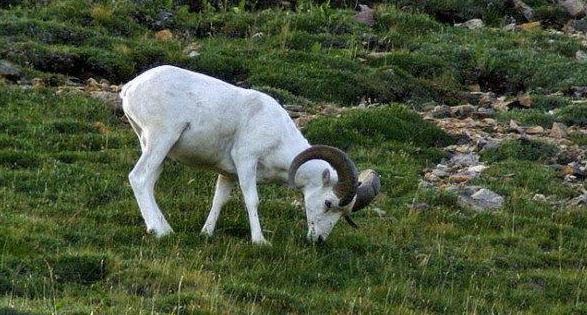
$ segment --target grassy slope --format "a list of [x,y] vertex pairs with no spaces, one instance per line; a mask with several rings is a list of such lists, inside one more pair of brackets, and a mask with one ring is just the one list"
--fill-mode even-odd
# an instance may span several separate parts
[[[432,194],[416,189],[421,168],[442,156],[433,144],[445,142],[444,134],[398,106],[353,113],[338,121],[314,122],[306,132],[314,140],[346,146],[360,165],[377,167],[383,174],[384,196],[375,204],[389,213],[383,220],[368,210],[356,216],[362,229],[356,231],[341,223],[323,248],[304,243],[305,225],[303,213],[291,204],[298,194],[279,187],[262,187],[262,222],[274,247],[258,248],[249,244],[249,230],[240,197],[232,200],[223,213],[216,238],[209,241],[197,236],[211,202],[214,175],[168,162],[159,185],[158,198],[177,234],[160,241],[146,234],[125,176],[139,154],[134,134],[124,124],[111,116],[100,103],[78,96],[55,97],[49,89],[33,92],[2,86],[0,96],[1,117],[0,184],[3,201],[1,206],[0,305],[41,313],[87,313],[93,310],[106,313],[190,311],[221,312],[416,312],[507,311],[556,312],[585,311],[587,284],[583,270],[587,218],[582,210],[556,209],[527,199],[534,192],[566,197],[570,191],[557,187],[554,174],[529,161],[522,167],[507,161],[491,170],[486,180],[491,187],[509,196],[507,208],[495,214],[477,214],[455,206],[453,197]],[[385,122],[395,118],[395,123],[373,131],[376,142],[367,141],[349,146],[344,143],[347,137],[331,135],[321,127],[330,124],[363,133],[364,120]],[[421,213],[405,207],[412,199],[428,201],[434,207]],[[516,173],[508,182],[494,179],[500,172]],[[407,123],[422,132],[408,135],[402,125]]]
[[[495,162],[479,182],[506,196],[506,208],[496,213],[478,214],[455,205],[455,197],[417,189],[420,171],[443,156],[437,147],[451,141],[442,133],[399,105],[349,114],[340,119],[324,119],[311,123],[305,132],[312,141],[345,147],[359,165],[377,168],[383,174],[384,194],[374,205],[389,213],[383,220],[369,210],[355,216],[362,229],[355,231],[341,222],[323,248],[304,243],[305,221],[303,213],[290,203],[300,195],[280,187],[262,187],[261,219],[272,248],[258,248],[249,244],[249,230],[239,195],[230,202],[223,213],[216,237],[208,241],[197,236],[211,202],[215,175],[168,162],[158,188],[158,200],[177,234],[160,241],[146,234],[126,177],[138,157],[138,144],[130,129],[107,111],[99,102],[75,95],[55,96],[53,89],[31,91],[0,85],[0,222],[0,311],[11,309],[41,313],[90,313],[188,312],[231,313],[403,312],[556,313],[587,312],[587,280],[584,271],[586,253],[587,219],[584,209],[567,209],[529,200],[535,192],[559,199],[574,195],[530,150],[523,161],[514,159],[521,148],[514,144],[486,158]],[[302,95],[316,102],[356,103],[363,94],[388,100],[410,101],[432,99],[452,102],[460,89],[474,83],[513,94],[526,89],[538,94],[585,82],[586,67],[572,59],[579,43],[548,33],[508,33],[492,30],[473,32],[445,26],[427,15],[407,13],[391,7],[378,8],[379,23],[372,31],[351,21],[352,11],[313,7],[294,13],[274,9],[252,13],[237,9],[198,15],[179,11],[170,27],[179,38],[164,44],[153,39],[154,26],[144,16],[157,15],[138,5],[88,5],[75,1],[55,1],[48,6],[14,8],[0,12],[0,55],[29,67],[30,72],[59,83],[62,74],[103,77],[119,82],[156,63],[170,62],[255,86],[261,86],[290,100]],[[192,39],[202,44],[200,58],[187,59],[181,51]],[[406,205],[413,201],[430,203],[433,208],[422,211],[410,210]],[[569,107],[560,116],[570,121],[582,118],[574,113],[583,109]],[[366,57],[371,50],[390,51],[383,60]],[[441,16],[443,10],[425,7],[426,12]],[[376,39],[373,44],[362,46],[363,37]]]

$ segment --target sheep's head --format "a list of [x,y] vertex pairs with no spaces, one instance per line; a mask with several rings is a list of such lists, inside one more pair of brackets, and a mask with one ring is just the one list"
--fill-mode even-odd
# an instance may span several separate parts
[[356,166],[344,152],[336,148],[323,145],[315,145],[301,152],[293,161],[289,170],[289,182],[293,187],[297,170],[305,163],[311,160],[324,160],[330,164],[337,174],[337,179],[333,180],[329,168],[325,168],[321,172],[313,174],[316,178],[310,179],[303,188],[304,190],[305,208],[308,225],[308,238],[312,241],[325,241],[334,226],[340,218],[344,217],[349,224],[356,227],[350,216],[352,212],[355,212],[365,207],[373,200],[380,190],[379,174],[372,170],[365,170],[359,175]]

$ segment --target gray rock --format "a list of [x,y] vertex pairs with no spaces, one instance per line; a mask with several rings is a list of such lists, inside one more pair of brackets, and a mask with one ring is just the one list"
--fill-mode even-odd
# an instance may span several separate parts
[[534,16],[534,12],[533,9],[521,0],[512,0],[513,5],[514,3],[514,8],[524,16],[528,21],[532,20]]
[[587,61],[587,53],[585,51],[581,50],[577,50],[575,55],[575,59],[578,61],[583,63]]
[[430,113],[430,115],[434,118],[443,118],[450,117],[451,113],[451,109],[449,106],[445,105],[441,105],[434,107],[434,108]]
[[22,77],[22,73],[19,67],[5,60],[0,60],[0,78],[5,78],[7,79],[15,82]]
[[504,198],[498,194],[488,189],[484,188],[479,189],[472,193],[476,188],[477,187],[471,187],[470,189],[466,189],[462,190],[458,197],[459,204],[463,206],[471,208],[478,211],[494,210],[502,207],[504,202]]
[[474,166],[479,164],[479,155],[474,153],[458,153],[454,155],[453,155],[448,162],[448,165],[452,167],[459,168],[465,167]]
[[579,19],[581,20],[576,20],[569,22],[571,24],[574,31],[582,32],[587,33],[587,20],[585,19]]
[[492,108],[478,108],[476,112],[475,111],[474,116],[481,119],[486,118],[491,118],[496,116],[496,111]]
[[454,116],[462,118],[470,117],[477,109],[478,108],[474,106],[469,104],[465,104],[467,105],[454,106],[451,111]]
[[567,131],[567,126],[561,123],[555,122],[552,127],[550,131],[550,137],[552,137],[556,139],[561,139],[566,138],[568,134]]
[[562,6],[567,12],[567,13],[573,17],[581,16],[585,14],[585,3],[581,0],[559,0],[558,2],[560,6]]
[[375,23],[374,14],[375,10],[368,7],[367,5],[359,4],[359,6],[360,12],[358,13],[354,16],[355,20],[361,23],[365,24],[369,26],[373,26]]
[[458,23],[453,26],[460,27],[464,27],[472,30],[477,29],[483,28],[485,26],[483,21],[480,19],[472,19],[462,23]]

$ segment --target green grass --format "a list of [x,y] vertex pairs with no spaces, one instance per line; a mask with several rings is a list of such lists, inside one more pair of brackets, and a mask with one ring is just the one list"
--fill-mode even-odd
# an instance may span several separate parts
[[[580,193],[563,183],[562,176],[544,164],[557,158],[558,149],[541,142],[507,142],[481,156],[491,167],[474,181],[505,196],[505,207],[494,212],[480,213],[460,207],[454,194],[418,188],[422,172],[447,156],[441,148],[454,142],[451,137],[410,110],[432,100],[450,105],[462,103],[462,91],[477,83],[482,90],[508,94],[532,93],[534,108],[500,113],[498,119],[548,127],[555,121],[584,126],[584,107],[565,98],[548,94],[587,84],[587,65],[573,58],[582,45],[575,39],[546,32],[505,32],[493,27],[473,31],[452,27],[452,23],[482,17],[489,26],[500,26],[507,14],[524,20],[502,1],[461,0],[441,1],[391,1],[376,6],[376,24],[371,28],[354,21],[351,2],[299,2],[289,11],[274,1],[203,1],[201,13],[192,11],[185,0],[114,1],[57,0],[42,4],[29,0],[11,0],[0,3],[0,57],[21,65],[27,78],[41,77],[52,86],[61,84],[67,76],[104,78],[120,84],[149,68],[166,62],[205,73],[239,85],[256,87],[288,105],[300,105],[312,112],[323,102],[346,106],[365,100],[385,104],[372,109],[348,111],[340,117],[315,119],[302,130],[312,143],[332,144],[346,150],[361,168],[375,168],[382,174],[383,192],[373,205],[388,213],[383,218],[369,208],[353,216],[361,228],[355,231],[341,221],[323,247],[307,244],[305,214],[291,202],[302,197],[298,192],[272,185],[260,187],[262,227],[273,247],[254,247],[250,242],[248,225],[241,196],[237,193],[224,209],[215,236],[209,240],[198,235],[211,203],[216,175],[168,161],[157,188],[157,199],[176,233],[159,241],[147,233],[126,177],[139,155],[139,143],[129,127],[109,112],[106,105],[75,92],[57,96],[53,88],[27,90],[0,84],[0,313],[64,314],[315,313],[587,313],[587,280],[585,273],[587,217],[583,207],[564,207],[559,203]],[[544,24],[558,27],[564,19],[551,1],[527,0]],[[154,32],[169,28],[175,37],[168,42],[157,41]],[[188,58],[183,50],[194,42],[200,46],[198,57]],[[531,200],[535,193],[547,195],[549,203]],[[426,210],[410,209],[413,202],[429,204]],[[574,133],[570,139],[584,146],[585,137]],[[553,116],[544,112],[561,108]]]
[[[0,258],[0,304],[5,308],[36,313],[111,313],[134,312],[181,313],[199,312],[302,313],[409,312],[580,312],[585,310],[586,279],[583,270],[587,219],[583,211],[557,208],[529,201],[528,194],[538,192],[563,198],[574,193],[562,187],[555,174],[530,162],[504,162],[484,178],[492,188],[507,195],[507,207],[493,214],[479,214],[456,206],[454,198],[417,189],[421,169],[433,165],[443,156],[437,146],[451,142],[444,133],[397,104],[365,111],[352,111],[338,120],[326,119],[309,124],[305,132],[315,143],[329,143],[344,146],[361,167],[376,167],[382,174],[383,196],[374,204],[388,213],[383,219],[368,209],[354,216],[362,228],[357,231],[340,222],[324,247],[306,243],[304,213],[291,204],[300,194],[277,186],[262,186],[261,221],[273,247],[257,247],[250,244],[249,229],[240,195],[232,199],[223,212],[215,237],[208,241],[198,235],[211,203],[215,175],[168,161],[158,187],[158,201],[177,233],[160,241],[147,234],[127,181],[127,174],[138,157],[138,142],[128,126],[110,114],[104,104],[73,94],[55,96],[52,90],[22,91],[15,87],[0,87],[0,127],[4,136],[0,158],[0,189],[4,200],[0,206]],[[429,202],[431,208],[421,213],[408,210],[413,199]],[[356,143],[345,143],[346,137],[322,126],[344,129]],[[497,179],[500,172],[516,173],[509,182]],[[405,133],[411,125],[416,132]]]

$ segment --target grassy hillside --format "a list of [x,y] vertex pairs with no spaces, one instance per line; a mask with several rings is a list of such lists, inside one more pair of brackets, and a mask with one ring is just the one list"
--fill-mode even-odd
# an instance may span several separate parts
[[[0,57],[19,63],[53,84],[58,84],[64,78],[52,74],[70,75],[83,79],[91,77],[107,79],[116,83],[124,82],[139,73],[158,64],[169,63],[206,73],[245,86],[278,88],[315,101],[324,101],[347,105],[357,104],[362,99],[369,99],[373,102],[412,101],[419,103],[432,100],[458,104],[460,92],[476,84],[480,89],[515,95],[520,92],[551,93],[587,82],[587,65],[574,59],[576,52],[581,49],[580,42],[568,37],[548,32],[507,32],[494,27],[475,30],[455,28],[415,9],[403,11],[392,5],[376,6],[375,24],[372,28],[355,21],[352,10],[299,2],[296,11],[273,8],[260,11],[250,11],[243,5],[217,10],[210,8],[202,12],[190,12],[186,6],[177,7],[168,1],[125,1],[115,2],[59,0],[45,5],[16,5],[0,12]],[[158,38],[155,33],[164,29],[173,35]],[[191,51],[196,51],[198,55],[190,58]],[[484,11],[471,16],[490,14]]]
[[[462,104],[468,90],[491,91],[509,96],[532,93],[535,107],[500,113],[496,120],[519,119],[524,124],[550,126],[554,120],[585,127],[587,110],[567,97],[574,86],[587,86],[587,65],[574,57],[583,47],[579,40],[547,30],[509,32],[500,28],[508,16],[522,17],[500,1],[391,1],[375,6],[376,23],[372,28],[354,21],[352,4],[337,0],[326,5],[316,2],[199,2],[199,12],[179,1],[135,1],[11,0],[0,4],[0,58],[18,64],[24,72],[23,82],[0,81],[0,314],[19,312],[26,314],[253,313],[587,313],[587,277],[584,271],[587,254],[587,216],[584,206],[568,206],[565,201],[578,194],[578,188],[564,184],[561,174],[544,164],[557,150],[546,144],[509,142],[482,155],[491,167],[475,182],[505,196],[505,206],[498,211],[480,212],[458,206],[456,195],[420,188],[421,172],[447,156],[442,148],[458,141],[411,110],[436,103]],[[349,110],[340,117],[322,117],[310,122],[303,131],[312,142],[334,145],[346,150],[360,167],[376,168],[382,175],[383,191],[372,207],[353,216],[361,228],[355,231],[343,222],[337,225],[325,245],[317,246],[305,242],[306,224],[302,209],[294,203],[300,193],[273,185],[260,188],[262,226],[273,247],[253,247],[241,196],[237,193],[224,209],[214,239],[198,236],[211,204],[215,175],[168,161],[157,188],[157,199],[176,233],[159,241],[146,232],[126,177],[141,150],[131,129],[102,103],[80,92],[56,91],[65,82],[97,78],[121,84],[146,69],[165,62],[210,74],[239,85],[260,88],[284,102],[316,108],[325,103],[349,107],[362,101],[386,104],[375,108]],[[550,1],[528,1],[549,27],[559,27],[560,10]],[[469,18],[483,18],[490,27],[472,31],[452,26]],[[43,80],[45,87],[29,87],[25,84],[35,77]],[[573,143],[585,145],[585,134],[576,134]],[[536,193],[548,196],[548,201],[532,200]],[[545,111],[562,108],[553,116]]]
[[[280,187],[262,187],[262,223],[273,246],[260,248],[249,244],[249,229],[240,196],[233,199],[223,213],[216,236],[209,241],[197,235],[210,207],[214,176],[210,173],[193,170],[169,161],[158,188],[158,200],[177,233],[160,241],[144,233],[144,226],[126,178],[140,150],[130,129],[97,102],[78,95],[55,96],[51,90],[23,91],[16,87],[0,87],[1,118],[0,183],[3,199],[0,209],[0,242],[2,249],[0,264],[0,305],[34,314],[127,313],[251,312],[255,313],[310,312],[508,312],[512,310],[535,312],[585,312],[586,279],[583,271],[587,216],[580,209],[559,209],[526,199],[526,194],[536,191],[562,197],[570,192],[557,187],[555,174],[530,161],[520,165],[508,159],[498,164],[483,180],[508,196],[508,207],[497,213],[478,213],[457,207],[453,196],[435,194],[417,189],[420,169],[443,156],[436,146],[447,143],[445,134],[398,105],[349,114],[336,121],[314,121],[305,132],[314,140],[345,146],[359,165],[378,168],[384,180],[383,195],[375,205],[388,213],[382,218],[370,210],[355,216],[362,229],[356,231],[341,222],[325,246],[311,246],[305,242],[305,219],[302,211],[291,203],[300,195]],[[334,122],[351,133],[364,133],[360,124],[396,119],[371,140],[345,145],[346,137],[331,137],[321,127]],[[422,211],[408,209],[413,199],[428,202],[432,208]],[[519,174],[506,183],[495,177],[504,172]],[[403,124],[408,124],[421,133],[406,135]]]

